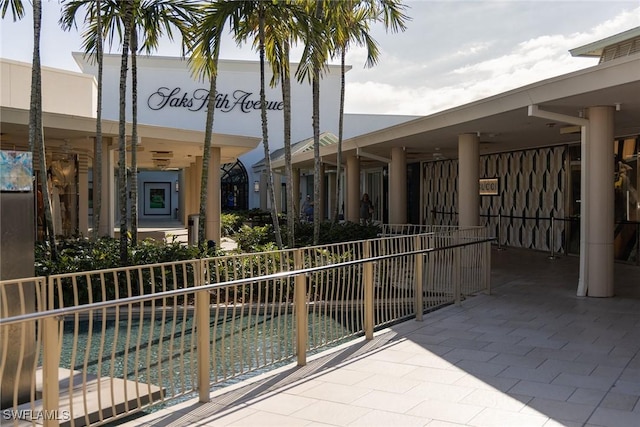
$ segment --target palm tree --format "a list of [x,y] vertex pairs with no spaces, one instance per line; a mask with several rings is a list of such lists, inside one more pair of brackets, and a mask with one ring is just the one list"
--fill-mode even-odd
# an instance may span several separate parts
[[131,67],[132,85],[131,89],[132,103],[131,167],[131,225],[132,245],[137,245],[138,213],[137,146],[138,141],[137,124],[137,113],[138,109],[137,98],[137,65],[138,39],[142,36],[142,45],[140,49],[149,55],[157,49],[160,37],[166,34],[170,40],[173,40],[173,26],[181,33],[183,42],[188,36],[196,9],[192,0],[148,0],[140,3],[140,0],[136,0],[133,15],[130,50],[131,54]]
[[122,48],[119,89],[119,145],[118,183],[120,190],[119,198],[120,210],[120,259],[122,265],[128,265],[128,243],[127,220],[127,173],[126,150],[126,83],[128,62],[128,58],[131,29],[132,29],[134,0],[126,0],[123,4],[122,26],[124,27],[124,32],[122,40]]
[[[117,33],[124,48],[125,34],[129,34],[127,53],[131,52],[132,76],[131,94],[132,102],[131,167],[130,199],[131,205],[130,219],[132,244],[137,245],[137,211],[138,203],[137,180],[137,64],[138,40],[142,39],[140,50],[150,53],[157,49],[160,38],[166,34],[172,41],[173,37],[173,27],[177,28],[185,39],[194,14],[197,9],[192,0],[128,0],[124,2],[116,0],[105,0],[99,4],[97,0],[74,0],[65,8],[61,24],[68,27],[73,25],[78,8],[96,2],[99,9],[96,14],[88,14],[89,28],[85,33],[85,52],[96,51],[101,57],[102,49],[97,48],[102,42],[102,37],[96,36],[103,33],[97,29],[104,26],[106,34],[109,38],[109,42],[112,46],[114,37]],[[127,202],[126,187],[121,187],[120,201]],[[121,233],[122,224],[126,222],[127,211],[121,206]],[[120,154],[120,161],[126,161],[126,155]],[[125,176],[125,185],[129,177]],[[126,173],[126,162],[123,167]],[[128,13],[131,17],[126,21]]]
[[[298,40],[302,33],[302,27],[306,24],[308,17],[303,8],[293,2],[271,3],[270,8],[270,19],[266,29],[265,54],[271,66],[273,77],[270,83],[272,87],[276,85],[280,79],[283,101],[284,152],[285,156],[285,169],[287,201],[287,225],[288,245],[291,249],[295,243],[295,227],[297,220],[295,203],[298,196],[293,191],[293,173],[291,153],[291,84],[289,63],[290,59],[290,45]],[[280,5],[284,6],[276,9]]]
[[345,63],[346,53],[352,42],[356,42],[360,46],[366,46],[367,52],[366,67],[373,67],[379,59],[378,43],[369,35],[369,23],[382,20],[387,30],[390,26],[393,32],[406,30],[405,22],[409,19],[403,12],[405,6],[398,0],[346,0],[338,3],[336,7],[331,9],[330,18],[333,23],[333,36],[340,55],[341,63],[341,88],[340,99],[337,156],[336,199],[336,204],[332,221],[337,224],[339,211],[340,190],[341,186],[340,182],[342,159],[343,126],[344,112],[345,80],[346,67]]
[[[51,201],[47,183],[47,170],[42,119],[41,65],[40,60],[40,44],[41,26],[42,4],[40,0],[32,0],[33,16],[34,42],[33,52],[29,126],[29,146],[32,153],[39,158],[39,175],[44,208],[46,227],[52,258],[56,261],[58,257],[51,209]],[[4,20],[7,10],[11,10],[13,21],[23,18],[25,13],[24,6],[20,0],[1,0],[0,5],[1,15]]]
[[[102,128],[103,71],[103,45],[101,0],[89,0],[89,6],[84,22],[89,23],[89,27],[83,35],[83,49],[86,55],[95,56],[98,69],[97,84],[96,138],[93,166],[93,238],[98,237],[100,232],[102,197]],[[76,27],[76,15],[81,7],[87,5],[87,0],[74,0],[63,6],[62,15],[59,22],[64,30],[69,30]]]
[[234,10],[229,8],[230,5],[225,2],[212,2],[201,7],[199,13],[201,18],[195,27],[192,35],[187,41],[187,50],[192,53],[189,57],[189,64],[194,74],[200,78],[209,80],[209,93],[207,105],[205,132],[203,144],[203,155],[200,198],[199,218],[198,241],[199,246],[203,249],[206,238],[205,228],[206,220],[206,212],[208,193],[208,182],[210,154],[212,141],[217,81],[218,62],[222,32],[228,20],[235,21]]
[[[319,88],[322,71],[326,67],[329,56],[333,49],[333,41],[330,34],[327,16],[327,10],[333,6],[329,0],[320,0],[316,1],[306,0],[304,2],[310,15],[314,18],[308,22],[307,30],[304,37],[305,46],[302,59],[296,74],[299,81],[306,79],[312,82],[312,123],[314,144],[314,200],[320,200],[320,123],[320,93]],[[316,246],[319,242],[320,216],[319,203],[314,203],[314,224],[313,241]]]
[[[271,41],[273,41],[274,33],[274,27],[280,25],[284,17],[280,12],[284,12],[285,8],[284,4],[257,1],[254,8],[249,7],[243,10],[243,19],[235,29],[237,42],[242,42],[257,32],[257,39],[253,42],[258,48],[260,63],[260,87],[261,119],[266,172],[268,180],[268,189],[271,205],[270,209],[277,247],[282,249],[283,245],[277,211],[277,205],[275,195],[275,185],[271,167],[265,90],[266,86],[265,79],[266,35],[267,19],[270,31]],[[271,83],[272,87],[277,81],[275,75]],[[292,247],[291,239],[294,235],[290,235],[289,243]],[[290,152],[290,137],[289,139],[289,154]]]

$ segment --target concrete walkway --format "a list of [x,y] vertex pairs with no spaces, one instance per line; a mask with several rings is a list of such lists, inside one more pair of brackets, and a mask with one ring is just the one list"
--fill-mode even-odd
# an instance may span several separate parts
[[566,257],[550,260],[543,253],[510,249],[502,252],[493,250],[492,294],[468,298],[459,306],[451,306],[425,316],[424,322],[409,321],[377,333],[373,341],[359,340],[315,357],[303,368],[289,366],[244,383],[212,393],[211,403],[201,404],[194,400],[182,403],[126,423],[127,426],[526,426],[586,426],[637,427],[640,423],[640,267],[616,264],[616,288],[620,296],[606,299],[579,298],[575,296],[578,272],[578,258]]

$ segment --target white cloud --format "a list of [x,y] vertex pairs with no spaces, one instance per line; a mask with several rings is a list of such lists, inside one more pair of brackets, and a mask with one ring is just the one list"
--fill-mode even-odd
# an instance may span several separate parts
[[[348,75],[346,111],[354,113],[412,114],[429,114],[513,89],[528,84],[595,65],[598,60],[571,57],[569,50],[640,25],[640,8],[636,1],[633,7],[628,7],[632,2],[609,2],[608,7],[619,6],[612,18],[577,31],[562,27],[554,31],[552,27],[528,37],[526,32],[495,35],[491,30],[492,20],[484,20],[484,32],[477,31],[477,39],[460,44],[456,40],[440,39],[430,42],[426,35],[421,43],[412,45],[413,49],[406,50],[396,49],[391,52],[383,50],[380,64],[373,69],[361,70],[353,59],[362,58],[362,53],[357,50],[350,52],[349,61],[355,65]],[[539,20],[539,27],[547,24],[541,17],[530,17]],[[511,5],[517,8],[519,2]],[[561,19],[557,25],[565,23]]]

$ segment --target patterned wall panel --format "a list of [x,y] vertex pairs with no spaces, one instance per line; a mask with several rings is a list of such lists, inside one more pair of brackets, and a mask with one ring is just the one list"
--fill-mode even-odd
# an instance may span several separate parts
[[[565,223],[559,219],[565,218],[565,194],[567,190],[567,172],[565,168],[567,152],[567,146],[556,146],[523,151],[502,153],[480,156],[480,178],[499,178],[499,196],[482,196],[480,202],[481,223],[489,226],[503,245],[549,251],[553,242],[554,252],[564,251]],[[425,205],[424,222],[447,225],[457,225],[457,184],[458,178],[457,161],[450,160],[423,163],[423,186]],[[553,230],[551,224],[554,217]]]

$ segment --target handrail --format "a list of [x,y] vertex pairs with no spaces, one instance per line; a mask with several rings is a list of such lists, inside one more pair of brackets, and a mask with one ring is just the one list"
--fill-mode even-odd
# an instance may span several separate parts
[[[102,309],[165,298],[212,290],[229,286],[246,284],[258,281],[278,279],[312,273],[336,268],[345,267],[412,255],[427,254],[438,251],[458,248],[482,243],[493,242],[497,238],[491,237],[473,241],[439,247],[378,256],[301,269],[284,271],[277,273],[208,284],[189,288],[176,289],[149,294],[121,298],[114,300],[97,302],[70,307],[61,308],[4,318],[0,318],[0,326],[10,325],[26,321],[30,321],[54,317],[61,317],[86,311]],[[212,258],[199,260],[204,261]]]
[[[490,291],[491,237],[487,237],[487,228],[441,228],[428,234],[407,226],[398,235],[311,247],[134,266],[33,278],[0,281],[0,295],[22,289],[33,281],[39,298],[33,314],[22,301],[20,314],[0,319],[0,330],[21,329],[14,343],[22,345],[36,339],[35,359],[29,368],[31,375],[30,397],[13,390],[14,410],[22,401],[29,402],[32,411],[62,411],[70,417],[72,425],[89,422],[96,415],[99,424],[122,418],[151,405],[196,392],[201,402],[208,402],[210,386],[293,360],[303,366],[308,353],[361,336],[371,340],[375,330],[411,318],[421,321],[424,314],[450,304],[460,304],[464,296]],[[98,393],[99,412],[89,413],[90,389]],[[40,374],[47,385],[40,396],[36,392],[35,376]],[[59,368],[68,369],[71,381],[59,386]],[[56,420],[45,421],[45,426],[58,424]],[[8,351],[6,343],[1,357]]]

